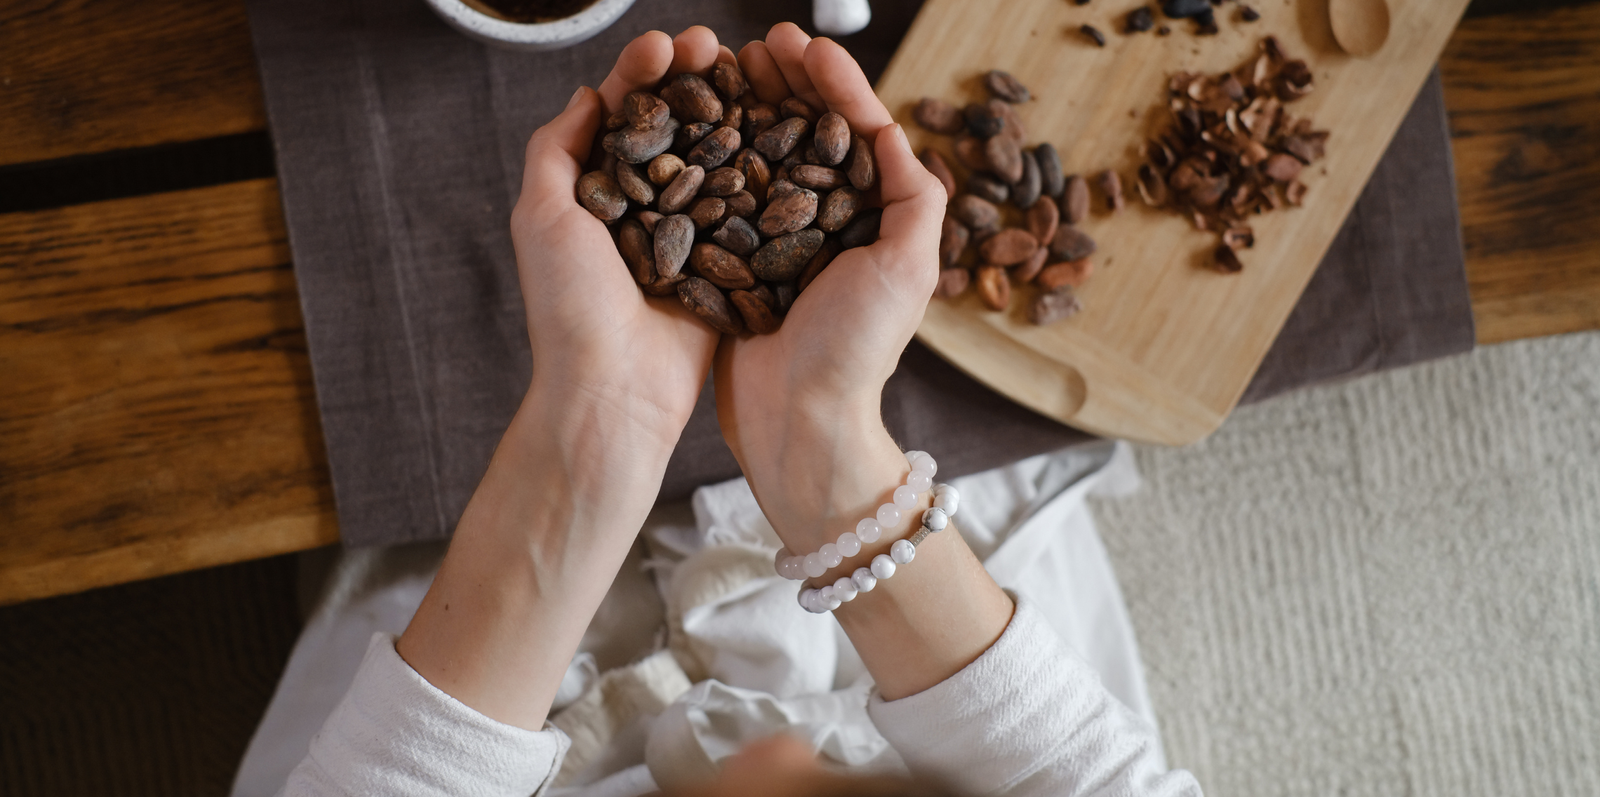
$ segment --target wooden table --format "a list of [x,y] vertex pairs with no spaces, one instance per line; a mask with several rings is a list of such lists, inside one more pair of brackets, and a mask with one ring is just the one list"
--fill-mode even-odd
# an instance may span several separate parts
[[[41,211],[0,214],[0,512],[0,605],[328,544],[339,538],[293,273],[275,181],[262,179]],[[1600,2],[1576,8],[1466,20],[1442,59],[1474,308],[1481,343],[1600,328],[1600,161]],[[153,0],[130,5],[68,0],[0,11],[0,172],[18,165],[264,130],[265,114],[240,0]]]

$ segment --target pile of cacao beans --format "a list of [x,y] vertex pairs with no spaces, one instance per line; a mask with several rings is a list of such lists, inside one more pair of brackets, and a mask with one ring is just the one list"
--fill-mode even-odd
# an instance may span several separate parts
[[[1011,304],[1012,282],[1037,285],[1041,290],[1028,301],[1027,318],[1035,324],[1048,324],[1078,313],[1083,307],[1075,292],[1093,273],[1094,240],[1075,226],[1090,214],[1090,183],[1081,175],[1065,175],[1058,152],[1049,142],[1025,148],[1026,132],[1014,106],[1032,100],[1031,92],[1010,74],[994,69],[983,77],[989,100],[960,107],[936,98],[923,97],[912,111],[917,124],[930,132],[953,136],[953,154],[967,176],[960,186],[950,165],[937,148],[925,148],[919,156],[926,167],[943,182],[950,199],[940,240],[941,273],[936,296],[958,297],[974,284],[985,307],[1002,312]],[[1105,171],[1095,177],[1110,211],[1124,205],[1118,174]]]
[[869,142],[852,132],[842,115],[817,110],[792,96],[776,107],[758,100],[735,65],[718,63],[709,81],[693,74],[677,74],[653,92],[633,91],[605,122],[598,148],[599,168],[578,178],[577,201],[611,227],[620,253],[641,288],[652,296],[676,296],[711,328],[726,334],[775,332],[796,298],[841,251],[875,242],[882,210],[868,206],[868,191],[877,184],[877,169]]

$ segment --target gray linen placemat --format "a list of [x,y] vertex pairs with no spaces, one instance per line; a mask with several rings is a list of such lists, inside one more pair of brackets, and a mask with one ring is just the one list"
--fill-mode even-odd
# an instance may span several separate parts
[[[247,0],[259,59],[343,539],[349,545],[400,543],[448,537],[530,378],[529,350],[507,228],[528,135],[563,106],[576,84],[598,85],[624,43],[645,31],[708,24],[736,49],[782,19],[809,20],[810,2],[640,1],[618,23],[588,42],[554,53],[524,54],[483,47],[447,29],[420,0]],[[1436,75],[1424,91],[1246,395],[1249,401],[1308,383],[1358,374],[1471,349],[1473,338],[1441,96]],[[913,342],[885,391],[885,420],[902,444],[939,451],[942,474],[968,473],[1091,438],[1009,402]],[[738,475],[737,466],[720,437],[707,390],[669,465],[661,497],[681,498],[700,485]],[[876,0],[874,22],[863,33],[841,39],[874,79],[883,70],[920,3]]]

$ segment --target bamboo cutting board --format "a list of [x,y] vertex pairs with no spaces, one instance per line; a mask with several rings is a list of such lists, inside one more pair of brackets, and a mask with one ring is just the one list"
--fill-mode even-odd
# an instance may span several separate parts
[[[1196,36],[1189,20],[1156,19],[1172,28],[1170,36],[1121,33],[1123,16],[1140,3],[1099,0],[1083,6],[1063,0],[928,0],[878,83],[877,92],[918,148],[931,144],[949,156],[952,139],[917,128],[910,113],[918,98],[931,95],[960,105],[984,97],[980,76],[989,69],[1006,69],[1031,88],[1035,100],[1017,107],[1031,143],[1049,141],[1058,148],[1067,174],[1117,169],[1126,188],[1127,206],[1115,215],[1106,213],[1097,190],[1094,215],[1079,226],[1097,240],[1096,272],[1080,292],[1085,311],[1044,328],[1028,323],[1023,312],[1035,289],[1014,289],[1010,310],[990,313],[971,290],[954,300],[934,299],[918,332],[921,340],[965,372],[1038,412],[1096,434],[1171,445],[1194,443],[1219,427],[1238,400],[1382,156],[1465,8],[1467,0],[1390,0],[1391,32],[1382,50],[1366,59],[1345,56],[1331,39],[1326,0],[1273,0],[1255,6],[1262,18],[1250,24],[1238,20],[1238,1],[1216,7],[1220,35]],[[1289,58],[1305,58],[1315,74],[1315,91],[1284,109],[1331,133],[1325,158],[1304,169],[1301,179],[1310,188],[1303,205],[1252,217],[1256,246],[1241,253],[1244,272],[1224,275],[1202,267],[1219,241],[1214,233],[1198,232],[1181,216],[1142,205],[1134,185],[1140,144],[1166,123],[1166,77],[1176,71],[1214,74],[1240,66],[1266,35],[1275,35]],[[1106,47],[1098,48],[1078,30],[1086,22],[1106,34]]]

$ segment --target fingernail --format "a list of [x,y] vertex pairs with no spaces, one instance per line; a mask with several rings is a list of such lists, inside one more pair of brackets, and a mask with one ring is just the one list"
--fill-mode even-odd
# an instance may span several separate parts
[[575,106],[585,94],[587,87],[583,86],[580,86],[571,97],[566,107],[569,110]]
[[899,123],[893,124],[895,138],[898,142],[900,146],[905,152],[909,153],[911,148],[906,134],[903,128]]

